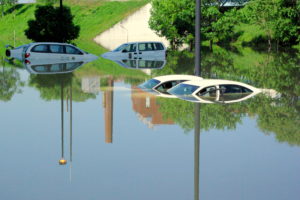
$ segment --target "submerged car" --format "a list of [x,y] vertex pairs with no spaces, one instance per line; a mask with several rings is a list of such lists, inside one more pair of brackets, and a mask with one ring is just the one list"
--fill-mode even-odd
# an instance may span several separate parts
[[73,60],[75,62],[80,59],[80,60],[89,59],[87,60],[93,59],[97,59],[98,57],[92,54],[86,52],[73,45],[64,43],[46,42],[35,42],[37,43],[32,43],[14,48],[8,45],[6,47],[6,56],[9,57],[17,59],[21,61],[23,61],[26,59],[37,60],[48,59],[58,59],[62,61],[69,61]]
[[241,82],[227,80],[215,79],[204,79],[201,81],[188,81],[180,84],[166,91],[171,94],[176,96],[181,99],[193,102],[204,103],[233,103],[242,101],[247,99],[263,91],[262,90]]
[[187,81],[195,81],[195,82],[203,80],[203,78],[201,77],[190,75],[167,75],[163,76],[159,76],[149,80],[139,85],[140,88],[149,92],[155,93],[160,96],[167,97],[171,97],[170,93],[166,90],[168,90],[173,87],[180,83]]
[[108,59],[114,60],[131,59],[140,59],[151,58],[151,60],[164,60],[166,56],[166,49],[162,42],[131,42],[130,43],[126,43],[121,45],[115,49],[109,52],[102,54],[102,57]]

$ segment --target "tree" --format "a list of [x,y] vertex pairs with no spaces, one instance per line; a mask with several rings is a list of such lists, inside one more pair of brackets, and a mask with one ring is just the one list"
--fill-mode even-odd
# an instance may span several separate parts
[[[190,0],[153,0],[152,3],[151,17],[149,21],[150,28],[156,31],[157,34],[161,36],[165,36],[170,42],[172,48],[175,49],[183,43],[189,44],[191,49],[193,47],[195,35],[195,2]],[[232,37],[234,25],[238,22],[235,9],[223,10],[221,9],[224,4],[230,0],[203,0],[201,7],[201,32],[203,39],[209,40],[211,44],[215,41],[227,39]]]
[[4,16],[4,7],[7,5],[15,5],[17,2],[17,0],[0,0],[1,10],[2,16]]
[[37,42],[43,42],[47,41],[52,42],[69,42],[75,39],[79,36],[80,27],[78,25],[74,25],[73,21],[73,17],[69,8],[64,6],[61,13],[60,8],[49,5],[45,6],[38,6],[35,12],[35,20],[28,21],[28,26],[29,26],[27,30],[25,30],[25,35],[30,39]]
[[153,0],[152,3],[151,17],[149,23],[151,29],[155,30],[158,35],[166,37],[170,42],[172,48],[174,49],[181,45],[185,42],[191,42],[194,37],[194,17],[195,19],[194,13],[195,5],[194,1],[186,0],[180,0],[176,1],[172,0]]
[[270,49],[273,40],[280,44],[286,46],[292,45],[298,43],[300,40],[300,1],[294,0],[252,0],[247,4],[243,10],[244,14],[248,20],[248,23],[255,24],[259,26],[266,33],[267,37],[268,44]]

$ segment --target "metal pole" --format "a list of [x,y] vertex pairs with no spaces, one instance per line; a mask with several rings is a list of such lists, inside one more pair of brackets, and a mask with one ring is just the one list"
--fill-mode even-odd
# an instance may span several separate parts
[[197,76],[201,76],[201,50],[200,52],[201,44],[200,32],[201,26],[200,22],[201,10],[201,0],[196,0],[195,18],[195,75]]

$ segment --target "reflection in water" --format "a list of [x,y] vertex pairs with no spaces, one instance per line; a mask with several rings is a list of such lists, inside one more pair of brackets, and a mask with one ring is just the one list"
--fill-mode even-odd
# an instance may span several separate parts
[[24,86],[24,81],[21,81],[19,72],[18,72],[16,68],[7,64],[4,59],[0,59],[0,101],[10,101],[14,95],[14,94],[19,93],[21,93],[21,89],[20,88]]
[[200,104],[195,104],[194,119],[195,126],[194,131],[194,200],[199,200],[199,172],[200,152]]
[[60,165],[64,165],[68,162],[66,161],[68,160],[64,159],[64,108],[63,95],[64,97],[63,91],[64,87],[63,80],[61,80],[61,160],[60,158],[59,163]]
[[[65,139],[64,132],[64,88],[65,90],[64,80],[62,79],[60,80],[61,88],[61,130],[61,159],[59,160],[59,164],[61,165],[65,165],[67,164],[67,160],[65,159],[64,150],[64,142],[65,144],[64,137]],[[70,169],[71,171],[72,163],[72,113],[73,115],[72,110],[72,79],[69,83],[69,87],[67,90],[68,93],[66,99],[66,106],[67,112],[69,111],[70,112],[69,117],[69,131],[70,129],[69,138],[69,145],[70,143],[69,151]],[[68,102],[69,104],[70,109],[68,110]],[[69,94],[69,98],[68,100],[68,96]]]
[[[292,199],[297,199],[298,176],[297,171],[300,141],[299,122],[299,59],[283,56],[276,58],[273,54],[269,60],[268,65],[264,65],[265,56],[250,58],[257,61],[257,65],[249,66],[244,61],[240,65],[240,60],[248,58],[231,52],[228,57],[232,62],[231,66],[221,65],[221,61],[213,58],[202,58],[206,62],[210,61],[211,65],[202,68],[207,76],[229,78],[248,82],[258,87],[273,88],[281,93],[269,96],[259,94],[245,102],[225,105],[219,104],[194,104],[176,99],[159,98],[144,93],[133,86],[118,77],[114,80],[122,80],[118,85],[132,89],[130,98],[121,98],[111,75],[101,80],[92,79],[87,85],[92,87],[82,87],[80,73],[52,75],[30,75],[23,94],[8,103],[2,102],[1,146],[4,153],[0,155],[6,161],[0,167],[2,172],[1,177],[3,189],[0,196],[4,199],[10,194],[17,198],[9,189],[16,186],[22,196],[32,189],[44,189],[48,196],[54,193],[47,188],[59,191],[66,190],[69,194],[80,193],[73,189],[75,185],[81,188],[85,194],[98,194],[100,186],[106,189],[100,192],[107,197],[116,198],[114,191],[116,183],[124,185],[124,190],[118,193],[124,195],[124,199],[132,199],[132,194],[141,196],[152,193],[151,187],[163,188],[160,192],[164,195],[183,194],[192,195],[192,183],[194,187],[194,200],[199,199],[201,185],[201,198],[216,192],[229,191],[238,187],[247,188],[245,192],[236,191],[237,195],[256,195],[264,187],[268,199],[277,199],[270,196],[290,194]],[[76,154],[76,161],[81,164],[74,167],[78,180],[71,186],[61,180],[60,172],[66,167],[49,166],[47,162],[57,163],[58,158],[65,160],[65,164],[72,168],[72,101],[83,102],[77,107],[78,111],[76,127],[90,133],[77,135],[81,154]],[[29,122],[39,120],[39,115],[47,108],[51,110],[50,104],[61,107],[61,138],[57,134],[55,139],[47,140],[54,135],[45,130],[43,135],[36,131],[36,135],[22,134],[22,130],[12,126],[18,120],[28,132],[45,128],[45,123],[26,124]],[[99,100],[93,100],[102,94],[104,107],[101,111],[105,119],[105,142],[112,142],[113,129],[120,142],[112,147],[108,145],[99,145],[99,141],[92,141],[91,137],[99,138],[98,123],[82,123],[98,117],[100,111],[93,109],[99,107]],[[39,162],[42,166],[40,171],[30,165],[29,158],[40,154],[30,144],[37,139],[36,145],[47,142],[52,155]],[[67,99],[70,115],[70,155],[65,148],[68,141],[66,132],[64,99]],[[188,67],[168,63],[159,73],[188,72]],[[138,114],[142,121],[153,127],[156,124],[169,124],[169,126],[160,126],[153,130],[138,127],[136,117],[128,113],[132,110]],[[15,180],[29,182],[23,168],[38,176],[31,178],[33,186],[22,187],[15,185]],[[7,83],[14,74],[9,75],[8,70],[15,70],[21,77],[27,73],[5,66],[1,75]],[[113,117],[118,118],[122,116],[134,118],[113,124]],[[35,103],[38,97],[44,109],[24,103],[30,101]],[[119,134],[121,128],[130,126],[134,128],[127,134]],[[96,155],[92,165],[86,161],[86,155]],[[53,151],[51,141],[59,145],[59,153]],[[168,185],[178,187],[178,191],[168,193]],[[104,82],[108,89],[97,95]],[[162,175],[166,180],[158,185],[156,180]],[[45,116],[45,121],[51,121],[56,114]],[[20,108],[35,114],[25,116]],[[174,147],[171,156],[165,154],[166,150]],[[115,103],[122,101],[122,109],[118,110]],[[19,90],[21,86],[12,81],[11,85]],[[282,180],[286,183],[284,188],[275,180]],[[22,139],[15,149],[17,137]],[[49,176],[53,176],[54,184],[49,181]],[[264,133],[276,136],[267,138]],[[200,139],[205,141],[200,149]],[[127,184],[129,179],[136,185]],[[83,93],[83,88],[92,94]],[[232,193],[223,195],[232,198]],[[91,110],[86,118],[86,110]],[[147,130],[156,134],[146,134]],[[230,151],[220,153],[220,149]],[[112,159],[117,153],[120,157]],[[258,175],[267,173],[263,178]],[[133,192],[138,188],[141,193]],[[201,150],[201,171],[200,166],[200,152]],[[44,148],[39,146],[41,153]],[[182,129],[187,133],[182,135]],[[177,167],[179,171],[172,172]],[[179,163],[172,163],[175,159]],[[96,73],[92,76],[101,76]],[[288,144],[279,144],[278,141]],[[29,151],[22,152],[23,148]],[[266,197],[255,196],[262,199]],[[139,173],[143,176],[140,180]],[[67,89],[70,84],[71,90]],[[222,180],[218,179],[221,174]],[[44,103],[51,100],[51,103]]]
[[105,123],[105,142],[108,143],[113,143],[113,95],[114,93],[112,88],[114,87],[114,81],[112,77],[109,77],[107,81],[107,84],[108,88],[106,89],[104,89],[103,98],[104,115]]
[[154,125],[167,124],[173,124],[174,122],[168,118],[164,118],[160,110],[160,106],[157,102],[157,98],[156,96],[146,92],[139,88],[134,86],[132,86],[131,94],[132,106],[134,111],[136,112],[139,119],[150,128],[154,128]]

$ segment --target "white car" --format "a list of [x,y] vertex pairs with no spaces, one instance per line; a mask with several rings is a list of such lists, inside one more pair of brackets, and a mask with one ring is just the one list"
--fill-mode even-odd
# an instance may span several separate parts
[[98,57],[92,54],[86,52],[73,45],[64,43],[46,42],[35,42],[37,43],[32,43],[25,45],[20,46],[16,48],[11,48],[11,46],[7,45],[6,48],[6,56],[9,57],[15,58],[21,61],[23,61],[26,59],[36,60],[51,59],[59,60],[63,62],[66,61],[70,61],[77,62],[78,60],[82,60],[86,59],[89,60],[93,59],[97,59]]
[[108,59],[114,60],[131,59],[143,59],[148,60],[146,59],[153,60],[164,60],[166,56],[166,49],[162,42],[151,42],[147,41],[149,42],[134,42],[126,43],[121,45],[115,49],[109,52],[102,54],[102,57]]
[[170,95],[168,91],[166,91],[180,83],[187,81],[195,81],[195,82],[203,80],[203,78],[201,77],[190,75],[166,75],[164,76],[159,76],[149,80],[139,85],[140,88],[149,92],[151,92],[163,97],[175,97],[171,95]]
[[193,102],[204,103],[233,103],[242,101],[248,99],[261,92],[262,90],[241,82],[227,80],[215,79],[204,79],[201,81],[188,81],[180,84],[166,91],[171,94],[176,96],[181,99]]

